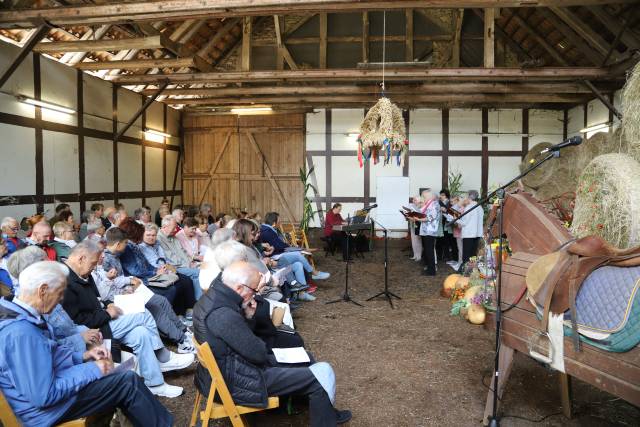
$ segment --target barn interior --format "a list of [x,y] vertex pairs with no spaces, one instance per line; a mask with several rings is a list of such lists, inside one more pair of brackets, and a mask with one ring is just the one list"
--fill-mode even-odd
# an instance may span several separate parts
[[[262,222],[268,212],[277,212],[286,244],[313,252],[313,268],[331,273],[330,279],[317,281],[316,301],[299,303],[292,316],[308,351],[334,367],[338,384],[337,407],[352,410],[351,426],[487,425],[492,421],[507,425],[637,425],[640,421],[640,351],[636,344],[621,352],[585,343],[579,348],[565,330],[563,368],[531,355],[548,328],[524,292],[530,284],[529,264],[558,249],[549,243],[596,235],[615,247],[630,251],[640,244],[640,195],[635,177],[640,178],[640,3],[636,1],[580,0],[381,0],[253,0],[207,1],[5,0],[0,11],[0,218],[15,218],[24,234],[33,230],[28,220],[57,218],[59,204],[67,205],[79,230],[98,204],[137,219],[141,206],[154,215],[166,205],[169,211],[208,208],[207,212]],[[499,258],[487,272],[477,266],[454,272],[441,253],[433,277],[425,277],[410,244],[413,228],[389,201],[450,189],[451,196],[490,195],[484,226],[489,231],[496,191],[544,157],[544,148],[560,154],[510,186],[503,211],[509,248],[502,254],[490,249],[498,229],[478,247],[480,264]],[[345,218],[363,213],[374,220],[366,231],[368,243],[352,261],[342,262],[341,250],[326,239],[327,216],[338,203]],[[279,408],[234,418],[227,405],[220,405],[221,418],[212,425],[311,426],[306,401],[280,397]],[[179,426],[193,425],[196,364],[164,378],[185,390],[178,398],[159,398]],[[384,98],[401,114],[394,119],[394,136],[371,144],[364,126]],[[495,292],[483,304],[481,326],[464,321],[471,298],[462,298],[474,281]],[[623,317],[640,341],[640,298],[629,284]],[[496,286],[502,281],[503,292],[505,313],[496,312]],[[364,300],[387,285],[399,296]],[[324,304],[348,294],[365,307],[348,303]],[[494,399],[494,360],[503,376]],[[496,318],[505,330],[499,336],[501,355],[496,355]],[[17,410],[5,388],[8,412]]]

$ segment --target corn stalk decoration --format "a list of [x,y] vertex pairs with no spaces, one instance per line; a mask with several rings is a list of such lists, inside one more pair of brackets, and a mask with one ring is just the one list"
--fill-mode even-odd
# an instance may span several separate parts
[[305,167],[299,169],[299,173],[300,179],[303,185],[303,210],[302,217],[300,223],[300,228],[306,232],[308,231],[309,225],[311,221],[319,211],[315,211],[313,208],[312,203],[308,195],[309,190],[313,190],[315,194],[317,190],[309,181],[309,179],[314,170],[314,166],[313,166],[307,171]]

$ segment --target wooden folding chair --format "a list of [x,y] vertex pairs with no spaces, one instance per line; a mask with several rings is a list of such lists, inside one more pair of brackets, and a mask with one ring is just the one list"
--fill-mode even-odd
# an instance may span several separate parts
[[[4,427],[21,427],[22,425],[14,413],[8,402],[2,392],[0,390],[0,420],[3,426]],[[83,427],[87,426],[87,418],[82,418],[74,420],[62,424],[58,424],[57,427]]]
[[[214,419],[229,418],[234,427],[244,427],[245,425],[241,417],[244,414],[262,411],[279,407],[279,397],[268,397],[267,407],[263,408],[258,408],[236,405],[233,400],[210,347],[208,343],[200,344],[194,341],[195,348],[196,346],[198,360],[209,372],[211,379],[211,385],[206,403],[205,409],[201,412],[200,409],[203,395],[196,389],[196,396],[190,426],[194,427],[200,417],[202,427],[207,427],[210,419]],[[218,393],[223,404],[214,401],[216,393]]]

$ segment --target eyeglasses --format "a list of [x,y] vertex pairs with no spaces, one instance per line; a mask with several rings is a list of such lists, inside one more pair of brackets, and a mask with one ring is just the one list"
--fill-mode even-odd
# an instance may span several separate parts
[[244,284],[240,284],[243,286],[247,288],[252,291],[253,294],[257,293],[257,289],[256,289]]

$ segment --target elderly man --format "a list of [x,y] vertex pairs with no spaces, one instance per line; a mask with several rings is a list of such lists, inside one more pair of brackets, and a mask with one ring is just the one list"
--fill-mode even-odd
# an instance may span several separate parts
[[18,238],[17,234],[20,229],[18,221],[14,218],[10,217],[6,217],[1,220],[0,227],[2,233],[2,237],[5,241],[6,247],[9,255],[18,250],[26,246],[25,242],[22,239]]
[[194,288],[194,294],[197,301],[202,294],[202,290],[200,286],[199,277],[199,270],[197,262],[194,262],[186,253],[176,235],[179,230],[177,220],[171,215],[167,215],[162,218],[160,230],[157,234],[157,239],[164,253],[165,263],[174,266],[177,272],[187,276],[192,280]]
[[[308,367],[284,367],[276,362],[274,356],[270,355],[264,342],[254,334],[247,323],[254,315],[257,305],[254,297],[262,285],[262,277],[256,268],[246,262],[236,262],[227,267],[197,304],[194,309],[194,331],[197,341],[209,343],[234,400],[237,404],[258,407],[266,406],[268,395],[304,395],[309,397],[310,425],[314,427],[335,426],[351,419],[351,411],[338,411],[333,406],[335,394],[335,378],[331,366],[326,363],[315,363]],[[208,395],[211,380],[206,370],[199,366],[196,372],[196,385],[203,394]]]
[[66,263],[69,268],[69,283],[64,295],[63,307],[75,322],[91,328],[99,328],[105,338],[115,338],[132,348],[139,361],[141,375],[153,394],[173,398],[182,394],[183,388],[167,384],[164,380],[162,372],[182,369],[192,364],[194,360],[193,354],[177,354],[166,349],[160,338],[155,321],[149,311],[123,315],[122,310],[112,303],[105,307],[99,299],[98,289],[90,273],[96,268],[101,252],[100,246],[90,241],[83,241],[72,250]]
[[0,300],[0,358],[2,365],[0,372],[0,388],[16,415],[24,426],[50,426],[79,418],[120,408],[135,426],[171,426],[173,422],[172,416],[147,389],[142,381],[134,372],[112,373],[113,365],[108,352],[100,346],[85,352],[77,352],[52,340],[52,334],[43,316],[51,311],[62,299],[65,292],[68,269],[62,264],[43,260],[30,266],[20,274],[20,295],[11,301],[4,299]]
[[75,236],[76,236],[72,225],[66,222],[59,221],[53,225],[54,240],[50,242],[50,246],[53,247],[57,255],[57,261],[61,262],[67,259],[72,248],[76,246]]
[[176,208],[171,212],[171,216],[177,221],[177,224],[180,229],[182,228],[182,221],[183,223],[185,217],[185,213],[183,209]]
[[52,261],[57,261],[57,254],[55,249],[50,246],[50,241],[52,233],[51,227],[46,221],[42,221],[37,223],[33,226],[31,236],[26,239],[26,243],[30,246],[37,246],[44,250],[47,255],[47,258]]

